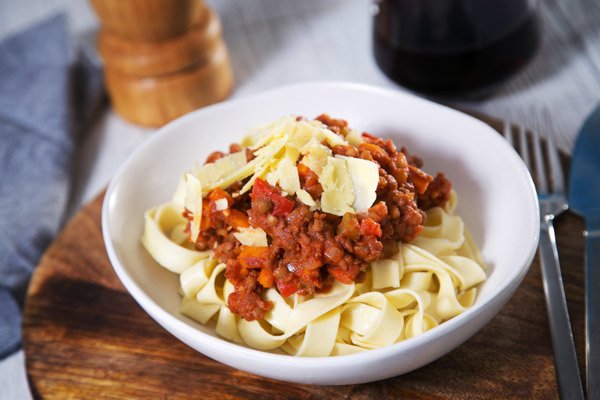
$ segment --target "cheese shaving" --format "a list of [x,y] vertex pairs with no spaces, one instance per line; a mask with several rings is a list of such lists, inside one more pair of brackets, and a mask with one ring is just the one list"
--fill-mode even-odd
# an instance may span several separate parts
[[352,146],[357,146],[363,142],[361,135],[358,130],[354,129],[351,129],[347,135],[345,137],[349,144],[354,145]]
[[[196,168],[195,175],[200,180],[203,197],[216,188],[225,188],[238,181],[247,180],[241,190],[233,196],[239,196],[251,190],[257,178],[265,179],[270,185],[279,187],[284,193],[297,196],[298,200],[313,210],[320,209],[326,212],[341,216],[348,212],[354,213],[366,211],[375,201],[378,181],[378,166],[370,161],[338,155],[334,157],[329,146],[346,145],[363,141],[357,131],[351,129],[346,139],[329,130],[327,126],[317,120],[299,120],[293,116],[288,116],[252,129],[250,134],[241,143],[253,151],[254,158],[247,163],[245,150],[225,156],[212,163]],[[313,199],[309,193],[301,189],[297,165],[300,162],[316,174],[324,191],[321,199]],[[217,210],[225,210],[228,206],[223,202],[217,202]]]
[[344,160],[347,165],[348,172],[351,178],[355,199],[352,206],[357,213],[366,211],[372,206],[376,199],[376,191],[379,180],[379,170],[377,165],[372,161],[356,158],[336,155],[336,158]]
[[327,159],[332,155],[332,151],[328,147],[324,145],[314,138],[306,144],[301,150],[302,154],[305,154],[301,162],[318,175],[320,175],[323,169],[327,163]]
[[302,189],[300,189],[295,193],[299,201],[300,201],[304,204],[310,207],[315,207],[317,204],[315,200],[312,197],[306,190]]
[[243,245],[248,246],[267,247],[268,245],[267,237],[265,231],[260,228],[243,228],[238,232],[233,233],[237,240]]
[[202,214],[202,185],[200,180],[192,174],[188,173],[186,176],[186,191],[184,205],[192,214],[193,219],[192,219],[190,227],[190,238],[192,242],[196,242],[200,232],[200,226]]
[[213,163],[206,164],[196,170],[196,175],[205,187],[210,187],[214,188],[217,183],[239,170],[247,164],[245,151],[241,151],[223,157],[217,160]]
[[267,182],[273,186],[278,185],[282,190],[290,194],[294,194],[300,190],[300,182],[297,168],[295,164],[287,158],[282,158],[278,164],[275,170],[267,175]]
[[323,211],[334,215],[343,216],[346,212],[355,213],[351,206],[354,202],[355,198],[351,178],[349,174],[346,161],[342,159],[332,157],[328,157],[326,166],[323,169],[322,173],[319,177],[319,182],[323,188],[323,193],[321,199],[321,207]]

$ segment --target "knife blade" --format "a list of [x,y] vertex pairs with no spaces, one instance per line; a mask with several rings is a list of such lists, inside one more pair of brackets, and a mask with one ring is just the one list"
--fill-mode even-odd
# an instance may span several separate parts
[[600,105],[590,115],[580,130],[573,152],[570,169],[569,190],[569,198],[570,208],[585,219],[585,281],[586,321],[586,354],[587,398],[595,400],[600,398]]

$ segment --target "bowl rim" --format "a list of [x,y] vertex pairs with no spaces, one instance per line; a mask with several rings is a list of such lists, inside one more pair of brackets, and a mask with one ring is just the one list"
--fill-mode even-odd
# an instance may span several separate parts
[[[190,120],[198,118],[215,110],[231,108],[247,102],[289,91],[313,89],[324,90],[344,90],[396,97],[410,97],[411,101],[435,105],[480,125],[491,134],[497,134],[494,129],[484,122],[465,113],[441,104],[433,102],[405,92],[366,84],[326,80],[328,81],[311,81],[281,86],[261,92],[215,104],[184,115],[161,127],[132,152],[118,168],[110,181],[103,201],[101,218],[103,239],[112,266],[121,282],[139,305],[158,323],[168,331],[173,330],[186,337],[193,332],[197,339],[207,346],[216,347],[225,352],[244,358],[260,359],[264,362],[294,364],[299,367],[309,367],[318,363],[320,367],[337,366],[342,362],[368,363],[385,357],[399,354],[413,347],[418,347],[435,340],[460,327],[473,321],[477,315],[484,314],[501,301],[503,305],[512,295],[527,273],[535,255],[540,233],[539,206],[535,186],[529,172],[521,158],[507,142],[503,141],[528,183],[530,202],[529,206],[533,208],[532,220],[534,235],[530,238],[528,251],[522,258],[521,262],[484,303],[474,305],[455,317],[432,329],[412,338],[384,347],[352,354],[334,356],[312,357],[300,357],[253,349],[204,332],[177,318],[157,304],[129,275],[122,264],[113,245],[109,222],[109,212],[112,195],[122,176],[139,155],[154,143]],[[469,340],[470,335],[463,340]]]

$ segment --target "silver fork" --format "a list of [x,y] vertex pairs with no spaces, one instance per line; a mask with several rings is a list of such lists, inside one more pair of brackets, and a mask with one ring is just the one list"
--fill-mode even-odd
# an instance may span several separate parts
[[[553,221],[556,216],[567,210],[568,204],[565,192],[563,174],[556,145],[550,134],[546,141],[546,161],[544,157],[542,140],[538,132],[533,132],[532,140],[534,164],[531,163],[526,129],[521,125],[517,125],[517,133],[518,143],[513,143],[512,126],[509,122],[505,122],[503,132],[505,138],[519,153],[531,174],[536,177],[535,181],[540,208],[540,237],[539,250],[544,291],[552,341],[554,358],[559,394],[561,399],[584,399],[582,386],[562,279],[558,256]],[[547,178],[548,172],[550,176],[550,183]],[[549,171],[545,171],[547,163]]]

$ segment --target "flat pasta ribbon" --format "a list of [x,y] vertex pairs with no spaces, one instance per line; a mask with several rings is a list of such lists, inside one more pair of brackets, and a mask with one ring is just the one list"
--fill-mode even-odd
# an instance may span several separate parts
[[[276,289],[268,289],[262,294],[265,300],[272,302],[273,306],[262,321],[247,321],[232,313],[227,305],[227,298],[235,288],[224,276],[226,265],[212,258],[211,252],[198,251],[186,243],[186,219],[181,216],[183,198],[180,184],[173,201],[146,211],[142,242],[150,254],[160,265],[180,275],[180,286],[182,297],[181,313],[202,324],[214,321],[216,333],[227,340],[265,351],[279,350],[291,355],[310,357],[351,354],[390,345],[417,336],[462,313],[476,301],[477,286],[486,279],[485,262],[464,222],[453,213],[458,200],[453,190],[450,199],[444,208],[436,207],[427,211],[427,221],[422,233],[412,243],[399,243],[399,252],[390,259],[384,259],[371,263],[364,283],[345,285],[336,281],[328,293],[306,297],[294,295],[284,299]],[[280,145],[276,140],[272,145],[277,149]]]

